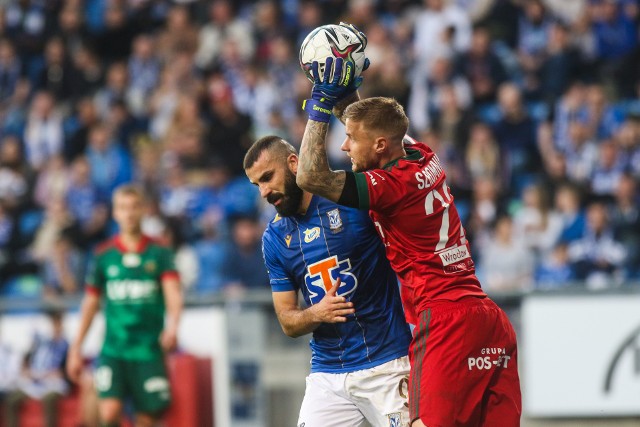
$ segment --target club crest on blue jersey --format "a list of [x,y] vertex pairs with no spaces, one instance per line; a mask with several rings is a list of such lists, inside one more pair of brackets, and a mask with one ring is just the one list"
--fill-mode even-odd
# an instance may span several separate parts
[[389,427],[400,427],[402,426],[401,419],[401,413],[397,412],[399,413],[395,413],[389,414],[388,413]]
[[343,229],[343,225],[342,220],[340,216],[340,212],[338,208],[326,212],[329,219],[329,226],[330,230],[334,233],[336,233],[342,230]]
[[341,279],[341,284],[337,291],[337,295],[347,297],[355,291],[358,285],[357,277],[351,271],[351,263],[349,258],[341,260],[335,255],[330,257],[309,265],[304,279],[309,293],[309,298],[312,304],[318,303],[333,286],[338,277]]

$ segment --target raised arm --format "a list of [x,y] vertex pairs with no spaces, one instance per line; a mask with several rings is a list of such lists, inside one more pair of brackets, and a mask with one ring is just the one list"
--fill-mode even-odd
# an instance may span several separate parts
[[346,174],[344,170],[336,171],[332,171],[329,166],[327,157],[325,141],[328,128],[328,123],[319,122],[310,119],[307,123],[302,142],[299,159],[296,180],[297,185],[304,190],[321,196],[334,202],[338,201],[343,191]]
[[[334,65],[333,58],[329,57],[326,61],[325,72],[321,82],[317,62],[313,62],[312,71],[314,83],[310,99],[305,101],[304,108],[309,115],[301,146],[296,181],[297,185],[304,190],[321,196],[335,202],[339,200],[344,188],[346,177],[345,171],[332,171],[329,166],[325,142],[329,123],[333,110],[340,114],[341,118],[345,108],[351,103],[358,99],[356,90],[361,80],[360,76],[356,82],[354,76],[355,68],[353,63],[348,61],[343,65],[343,58],[337,58]],[[330,77],[333,69],[333,78]]]
[[[321,196],[334,202],[339,200],[344,190],[346,174],[344,170],[332,171],[328,163],[325,140],[328,130],[328,123],[310,119],[307,123],[300,152],[300,159],[296,181],[299,187],[307,191]],[[351,104],[360,100],[357,90],[337,102],[332,111],[339,120],[344,123],[343,116],[345,109]]]

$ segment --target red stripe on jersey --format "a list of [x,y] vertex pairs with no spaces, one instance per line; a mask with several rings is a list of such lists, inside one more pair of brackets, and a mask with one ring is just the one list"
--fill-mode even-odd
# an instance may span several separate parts
[[88,295],[89,294],[96,296],[100,296],[101,294],[101,290],[93,285],[89,284],[86,284],[85,287],[85,291]]
[[180,279],[179,273],[176,271],[170,270],[172,271],[167,271],[161,274],[161,280],[170,279],[174,279],[179,281]]
[[109,249],[115,247],[117,247],[115,238],[111,238],[98,244],[95,250],[94,251],[95,255],[99,255],[103,253]]

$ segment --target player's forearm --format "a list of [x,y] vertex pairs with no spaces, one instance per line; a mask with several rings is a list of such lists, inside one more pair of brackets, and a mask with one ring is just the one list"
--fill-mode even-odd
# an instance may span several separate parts
[[296,338],[311,333],[320,326],[322,322],[317,319],[312,310],[308,309],[294,309],[278,312],[278,318],[284,333],[289,337]]
[[177,331],[183,308],[183,296],[181,291],[180,282],[172,280],[172,283],[165,284],[164,290],[166,313],[166,321],[165,328]]
[[95,316],[99,309],[100,305],[99,297],[92,294],[86,294],[81,305],[79,328],[76,337],[71,346],[75,350],[80,350],[83,342]]
[[345,180],[345,171],[332,171],[329,166],[326,152],[325,141],[329,124],[312,120],[308,120],[302,142],[300,152],[296,181],[297,185],[304,190],[321,196],[335,202],[339,199],[343,189]]
[[361,99],[357,90],[352,93],[340,101],[334,106],[333,111],[333,115],[337,118],[344,124],[344,120],[343,118],[344,112],[348,106],[357,101]]

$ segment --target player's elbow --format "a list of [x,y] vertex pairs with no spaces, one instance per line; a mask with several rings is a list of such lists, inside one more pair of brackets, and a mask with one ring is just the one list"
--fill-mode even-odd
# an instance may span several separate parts
[[290,327],[287,325],[281,325],[283,331],[286,336],[293,338],[297,338],[303,335],[302,333],[294,328]]
[[322,195],[324,190],[322,183],[326,181],[326,177],[322,174],[316,173],[306,173],[298,173],[296,177],[296,182],[297,186],[303,190],[314,194],[318,194]]
[[310,189],[311,180],[309,178],[309,174],[300,168],[299,167],[296,176],[296,183],[298,187],[306,191],[309,191]]

